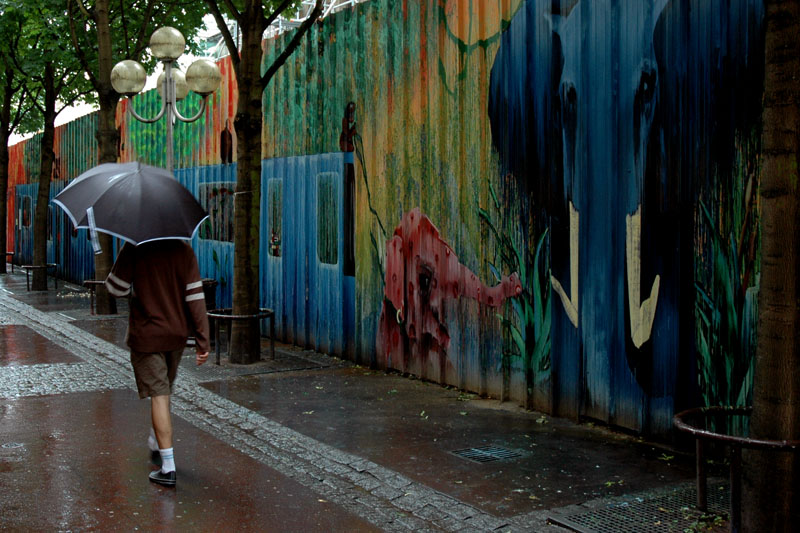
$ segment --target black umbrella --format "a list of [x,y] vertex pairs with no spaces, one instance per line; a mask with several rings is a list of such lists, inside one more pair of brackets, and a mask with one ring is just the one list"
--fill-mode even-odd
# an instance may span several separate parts
[[164,169],[134,162],[130,163],[107,163],[96,166],[77,177],[53,199],[53,203],[65,210],[76,228],[86,228],[110,234],[135,244],[164,239],[191,239],[199,225],[208,215],[190,192],[174,178],[172,173]]

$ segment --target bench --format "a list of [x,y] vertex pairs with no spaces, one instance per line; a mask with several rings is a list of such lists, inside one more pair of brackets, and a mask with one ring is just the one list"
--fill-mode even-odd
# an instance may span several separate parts
[[95,307],[94,305],[97,287],[103,285],[105,281],[95,280],[86,280],[82,283],[85,288],[89,289],[90,293],[90,314],[93,315],[95,314]]
[[11,264],[11,273],[15,272],[14,271],[14,266],[13,259],[15,255],[15,252],[11,251],[12,252],[6,252],[5,255],[6,253],[7,262]]
[[266,308],[260,308],[258,314],[244,315],[232,315],[232,308],[222,308],[208,311],[208,317],[214,321],[215,349],[216,364],[220,365],[220,326],[222,321],[228,322],[228,353],[230,356],[230,348],[232,325],[233,320],[241,321],[244,320],[257,320],[270,319],[270,341],[271,359],[275,360],[275,353],[274,340],[275,334],[274,311]]
[[[28,291],[30,291],[30,274],[32,271],[44,269],[47,276],[47,269],[55,269],[58,265],[55,263],[47,263],[44,265],[22,265],[21,267],[26,273],[26,286]],[[53,277],[56,291],[58,289],[57,282],[57,278],[54,272]]]

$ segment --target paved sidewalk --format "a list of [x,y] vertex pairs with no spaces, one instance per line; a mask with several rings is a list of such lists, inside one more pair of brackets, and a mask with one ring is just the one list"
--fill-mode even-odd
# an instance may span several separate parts
[[[124,341],[126,308],[116,317],[90,316],[88,294],[79,287],[59,283],[59,291],[26,292],[24,273],[0,275],[0,506],[4,510],[0,530],[127,530],[222,531],[566,531],[547,519],[569,525],[597,519],[594,515],[653,501],[653,531],[682,531],[682,523],[670,522],[664,497],[685,496],[693,479],[693,458],[590,424],[577,424],[422,381],[359,367],[335,358],[279,344],[275,361],[265,360],[254,365],[208,364],[197,368],[187,350],[173,399],[178,489],[163,489],[145,479],[150,470],[146,445],[149,405],[137,398]],[[692,521],[685,507],[675,512]]]

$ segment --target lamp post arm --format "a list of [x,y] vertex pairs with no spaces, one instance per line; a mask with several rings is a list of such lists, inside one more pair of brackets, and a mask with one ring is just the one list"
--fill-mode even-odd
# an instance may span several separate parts
[[162,105],[161,109],[157,115],[157,116],[151,119],[148,119],[141,116],[135,111],[133,107],[133,102],[131,98],[127,98],[128,104],[127,108],[134,118],[141,122],[148,123],[153,123],[159,120],[163,117],[166,110],[166,105]]
[[205,96],[202,98],[200,110],[192,117],[188,118],[184,117],[179,111],[177,107],[177,103],[172,103],[173,108],[173,112],[177,118],[183,122],[188,123],[193,122],[200,118],[203,113],[204,113],[207,103],[208,96]]

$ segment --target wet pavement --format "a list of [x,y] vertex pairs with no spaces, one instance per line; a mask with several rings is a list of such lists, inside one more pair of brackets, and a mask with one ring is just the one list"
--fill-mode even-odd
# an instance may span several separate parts
[[74,285],[59,283],[59,290],[26,292],[24,273],[0,275],[0,530],[320,531],[562,531],[557,517],[579,516],[635,501],[643,503],[667,490],[687,491],[693,480],[693,458],[665,447],[588,423],[575,423],[408,377],[362,368],[343,360],[277,343],[275,357],[252,365],[212,364],[195,367],[191,350],[187,350],[172,399],[178,488],[161,488],[145,479],[152,468],[146,446],[149,423],[149,402],[137,398],[124,340],[127,308],[122,300],[118,317],[90,315],[88,292]]

